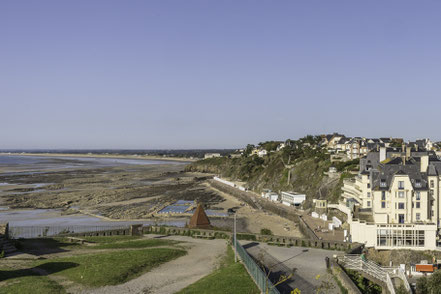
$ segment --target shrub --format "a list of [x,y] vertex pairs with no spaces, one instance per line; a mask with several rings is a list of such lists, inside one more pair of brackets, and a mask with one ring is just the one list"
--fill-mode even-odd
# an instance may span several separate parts
[[256,236],[252,234],[237,234],[236,236],[238,240],[243,240],[256,241]]
[[271,230],[266,228],[262,228],[260,232],[261,235],[273,235],[272,231]]

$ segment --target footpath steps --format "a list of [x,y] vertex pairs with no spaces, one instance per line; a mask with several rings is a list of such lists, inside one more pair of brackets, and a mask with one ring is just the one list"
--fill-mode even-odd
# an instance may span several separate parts
[[10,240],[6,239],[4,236],[0,235],[0,254],[3,250],[5,255],[5,256],[9,256],[8,255],[16,252],[17,250]]

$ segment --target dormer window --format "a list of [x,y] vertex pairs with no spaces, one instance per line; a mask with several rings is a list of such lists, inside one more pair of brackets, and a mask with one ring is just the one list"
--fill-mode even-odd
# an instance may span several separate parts
[[404,181],[399,181],[398,184],[398,188],[400,189],[404,189]]
[[416,180],[415,183],[415,187],[420,188],[421,188],[421,181],[420,180]]
[[380,187],[386,187],[386,180],[382,179],[380,182]]

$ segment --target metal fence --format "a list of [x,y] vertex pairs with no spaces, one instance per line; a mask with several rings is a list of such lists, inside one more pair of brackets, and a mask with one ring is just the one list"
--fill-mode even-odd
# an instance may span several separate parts
[[385,283],[388,289],[389,293],[394,294],[396,293],[392,280],[392,277],[400,278],[405,286],[407,291],[411,293],[410,287],[406,277],[402,272],[400,268],[382,267],[372,261],[363,261],[359,255],[346,255],[339,259],[345,268],[364,272],[381,281]]
[[[260,267],[256,263],[248,254],[244,248],[240,244],[236,239],[236,246],[237,252],[246,268],[253,279],[261,291],[263,293],[276,294],[280,294],[280,293],[267,277]],[[234,244],[234,239],[233,242]]]
[[61,235],[65,235],[79,233],[97,233],[105,231],[122,230],[126,230],[130,227],[126,226],[128,225],[122,226],[112,225],[114,226],[9,226],[9,237],[12,239],[26,238],[24,239],[51,237]]

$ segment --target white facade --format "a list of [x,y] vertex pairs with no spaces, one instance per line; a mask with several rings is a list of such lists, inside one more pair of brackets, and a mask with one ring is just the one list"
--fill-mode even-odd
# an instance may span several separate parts
[[350,224],[351,230],[351,241],[365,244],[368,247],[374,247],[377,249],[403,249],[426,250],[437,250],[436,241],[437,226],[434,224],[377,224],[354,221]]
[[279,195],[277,193],[270,190],[264,190],[261,194],[262,198],[264,198],[274,202],[277,202],[279,199]]
[[347,212],[352,242],[359,242],[378,249],[398,249],[435,250],[438,245],[438,231],[440,224],[441,203],[440,199],[441,181],[441,162],[432,155],[416,154],[412,158],[410,149],[403,148],[402,154],[395,157],[387,157],[385,149],[378,150],[378,169],[361,171],[354,179],[344,181],[344,186],[342,190],[342,195],[350,208],[349,203],[354,203],[356,207],[372,214],[373,223],[367,223],[356,219],[352,220],[352,211]]
[[221,154],[219,153],[206,153],[204,156],[205,159],[212,158],[221,157]]
[[267,150],[264,149],[259,151],[258,150],[257,155],[260,157],[262,157],[268,154]]
[[298,206],[302,204],[306,199],[306,195],[304,194],[298,194],[294,192],[281,192],[281,200],[283,204],[289,206],[293,205]]

